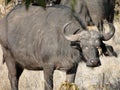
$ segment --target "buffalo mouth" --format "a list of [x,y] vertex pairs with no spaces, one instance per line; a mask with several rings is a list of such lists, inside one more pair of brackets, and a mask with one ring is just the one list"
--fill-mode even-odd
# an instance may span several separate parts
[[101,63],[99,59],[92,59],[88,61],[87,60],[86,65],[88,67],[96,67],[101,66]]

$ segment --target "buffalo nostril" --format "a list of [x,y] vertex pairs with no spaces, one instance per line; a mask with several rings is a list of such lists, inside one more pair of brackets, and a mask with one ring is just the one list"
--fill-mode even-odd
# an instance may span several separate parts
[[96,67],[101,65],[101,64],[100,60],[96,59],[92,59],[87,62],[87,66],[92,67]]
[[93,65],[95,62],[94,60],[90,60],[90,61]]
[[94,65],[98,65],[99,63],[99,61],[97,60],[92,59],[91,61],[90,59],[90,63]]
[[94,59],[90,60],[91,64],[96,66],[100,66],[101,64],[102,63],[98,60],[92,60]]

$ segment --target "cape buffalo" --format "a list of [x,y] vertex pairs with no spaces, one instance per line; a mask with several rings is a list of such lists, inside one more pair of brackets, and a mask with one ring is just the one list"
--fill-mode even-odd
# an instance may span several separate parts
[[[114,10],[115,4],[115,0],[91,0],[93,1],[89,0],[61,0],[61,4],[68,6],[74,9],[75,12],[79,14],[76,16],[81,18],[83,23],[88,26],[90,26],[90,30],[92,25],[93,25],[97,26],[99,31],[102,32],[106,31],[105,30],[103,26],[103,25],[105,22],[106,20],[108,24],[109,23],[112,23],[113,25],[114,15]],[[105,47],[108,54],[104,54],[109,56],[113,56],[117,57],[117,55],[112,46],[106,44]]]
[[[101,32],[102,30],[103,32],[103,20],[107,20],[108,23],[113,23],[114,15],[115,0],[91,0],[93,1],[89,0],[76,0],[75,7],[74,5],[75,12],[79,13],[80,17],[83,17],[83,20],[86,25],[91,25],[95,24]],[[67,5],[67,6],[71,7],[70,5],[75,3],[70,2],[72,1],[70,0],[61,0],[61,4]]]
[[72,13],[71,15],[71,10],[64,6],[60,6],[60,5],[55,7],[51,7],[46,10],[40,7],[30,6],[27,12],[24,6],[16,6],[5,18],[0,21],[0,41],[1,47],[2,45],[4,59],[8,68],[8,74],[11,85],[12,90],[18,90],[18,86],[19,78],[21,75],[24,69],[33,70],[43,70],[44,74],[45,84],[45,90],[52,90],[53,88],[53,76],[54,70],[62,70],[66,71],[67,79],[65,79],[69,82],[74,82],[77,69],[78,65],[79,62],[83,60],[85,61],[87,66],[91,67],[95,67],[100,65],[100,58],[99,60],[100,54],[98,48],[102,49],[103,41],[107,41],[107,40],[111,39],[114,34],[115,30],[113,25],[109,22],[110,28],[110,32],[101,34],[100,32],[93,30],[90,31],[86,30],[82,30],[84,29],[80,23]]

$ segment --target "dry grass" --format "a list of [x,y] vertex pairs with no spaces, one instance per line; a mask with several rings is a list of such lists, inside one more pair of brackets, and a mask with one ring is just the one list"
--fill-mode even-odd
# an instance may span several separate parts
[[77,77],[76,82],[82,90],[84,88],[86,90],[119,90],[120,88],[120,86],[116,84],[120,84],[119,77],[120,79],[120,61],[118,57],[117,59],[113,57],[109,58],[103,57],[101,58],[102,60],[101,59],[102,63],[102,66],[92,69],[93,68],[88,68],[84,65],[86,64],[80,64],[78,73],[76,79]]
[[16,1],[18,0],[12,0],[6,7],[5,2],[5,0],[0,0],[0,18],[4,17],[17,3]]

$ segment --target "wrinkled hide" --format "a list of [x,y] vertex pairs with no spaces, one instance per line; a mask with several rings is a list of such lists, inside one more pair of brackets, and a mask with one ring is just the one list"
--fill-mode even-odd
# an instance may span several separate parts
[[[52,90],[53,88],[53,74],[55,69],[66,71],[67,77],[66,81],[70,82],[74,82],[77,69],[78,63],[83,60],[85,61],[87,66],[92,67],[96,67],[100,65],[100,63],[98,47],[102,49],[101,45],[103,40],[106,41],[113,37],[115,30],[111,30],[107,33],[102,34],[96,31],[92,31],[82,30],[84,29],[82,25],[74,16],[71,12],[70,8],[63,6],[61,6],[51,7],[46,10],[42,9],[44,8],[34,6],[30,6],[28,11],[27,12],[24,6],[16,6],[4,19],[0,21],[0,41],[3,51],[3,56],[8,68],[9,79],[10,81],[12,90],[18,90],[18,86],[19,78],[21,75],[24,69],[33,70],[43,70],[44,74],[45,84],[45,90]],[[72,42],[76,43],[73,46]],[[73,38],[70,37],[74,37],[74,41]]]

